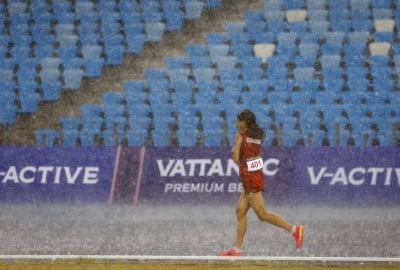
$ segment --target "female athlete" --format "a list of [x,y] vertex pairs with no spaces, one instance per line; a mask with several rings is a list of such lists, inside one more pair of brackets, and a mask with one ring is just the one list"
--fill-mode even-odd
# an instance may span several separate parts
[[242,111],[237,115],[236,126],[239,132],[235,136],[234,145],[232,149],[232,160],[239,163],[239,173],[243,186],[243,191],[238,202],[236,210],[237,222],[237,230],[235,246],[231,249],[227,251],[220,252],[220,256],[241,256],[241,250],[244,238],[247,228],[247,213],[250,208],[254,210],[258,218],[262,221],[267,222],[291,232],[295,240],[297,249],[301,247],[303,240],[303,226],[294,226],[278,215],[267,210],[264,204],[262,193],[264,189],[264,177],[262,171],[262,167],[261,146],[265,135],[263,129],[257,124],[255,114],[250,110],[247,109]]

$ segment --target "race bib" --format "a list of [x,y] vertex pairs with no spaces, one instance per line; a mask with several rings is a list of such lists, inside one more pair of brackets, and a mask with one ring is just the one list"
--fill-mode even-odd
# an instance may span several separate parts
[[261,170],[263,167],[263,159],[260,157],[258,158],[247,161],[247,165],[248,169],[249,172],[254,171]]

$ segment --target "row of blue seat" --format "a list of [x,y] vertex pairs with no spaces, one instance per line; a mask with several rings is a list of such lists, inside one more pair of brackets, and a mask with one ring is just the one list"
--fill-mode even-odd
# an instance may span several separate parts
[[[203,8],[218,8],[221,4],[221,0],[192,0],[182,1],[178,0],[156,1],[149,0],[145,1],[126,0],[116,1],[62,1],[50,2],[33,0],[28,2],[20,1],[10,1],[4,5],[0,5],[0,81],[7,86],[2,92],[3,100],[10,100],[1,109],[1,124],[13,124],[17,113],[35,113],[39,101],[57,101],[62,89],[79,89],[83,77],[97,77],[101,76],[104,65],[121,65],[125,53],[141,53],[145,42],[150,41],[160,41],[165,30],[181,30],[183,19],[199,19]],[[140,29],[140,34],[128,35],[132,29]],[[118,31],[125,31],[126,35],[121,35]],[[62,72],[58,69],[60,65],[64,68]],[[153,21],[158,18],[162,18],[160,22]],[[97,46],[102,42],[104,47]]]
[[[220,126],[224,121],[223,119],[211,121],[204,115],[203,122],[204,131],[194,128],[195,118],[191,118],[192,123],[189,125],[179,123],[176,133],[168,132],[168,126],[169,122],[174,122],[173,118],[164,117],[162,122],[153,124],[156,126],[152,132],[142,128],[138,128],[125,131],[108,129],[100,132],[94,132],[90,130],[63,130],[59,137],[54,131],[49,132],[47,131],[37,132],[37,134],[41,134],[38,140],[38,144],[42,134],[56,134],[56,136],[63,140],[63,145],[79,145],[79,139],[81,145],[99,145],[102,139],[104,145],[118,145],[122,143],[122,140],[127,139],[129,145],[137,145],[148,144],[147,139],[153,137],[153,144],[159,146],[166,146],[170,145],[172,140],[178,138],[178,144],[182,146],[195,146],[200,136],[205,137],[204,145],[209,146],[217,146],[223,144],[223,139],[231,140],[236,130],[233,124],[228,123],[229,127],[229,133],[224,133]],[[363,141],[358,139],[362,136],[368,136],[371,138],[378,138],[382,141],[377,145],[389,145],[397,138],[391,133],[397,133],[397,127],[395,122],[385,121],[362,121],[352,125],[347,120],[334,122],[325,122],[314,120],[306,119],[297,123],[296,120],[291,121],[287,121],[283,123],[277,122],[275,127],[267,127],[267,138],[265,145],[272,145],[272,139],[283,140],[282,144],[289,146],[293,146],[299,143],[299,139],[308,140],[302,143],[306,145],[322,145],[322,141],[315,141],[327,137],[330,141],[329,145],[338,145],[345,146],[348,138],[356,138],[355,145],[364,146]],[[347,138],[345,143],[341,141],[339,145],[335,140],[343,138]],[[317,122],[323,123],[324,129],[318,128]],[[48,146],[54,143],[49,135],[51,143],[46,142]],[[371,141],[366,145],[373,145]],[[214,119],[219,116],[214,115]],[[264,124],[264,120],[259,121]],[[312,139],[312,143],[307,141]]]
[[337,1],[333,0],[276,0],[272,1],[268,0],[264,0],[263,5],[264,9],[269,10],[278,10],[283,9],[290,10],[294,10],[306,8],[310,9],[319,8],[339,9],[354,8],[391,8],[395,6],[397,2],[393,0],[341,0]]

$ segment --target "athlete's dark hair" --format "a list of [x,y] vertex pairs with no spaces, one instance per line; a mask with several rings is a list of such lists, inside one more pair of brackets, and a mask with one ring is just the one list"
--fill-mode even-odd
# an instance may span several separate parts
[[255,114],[250,110],[246,109],[241,111],[237,114],[237,119],[240,121],[244,121],[246,122],[249,129],[249,133],[250,137],[258,139],[264,139],[265,135],[265,133],[263,129],[257,123]]

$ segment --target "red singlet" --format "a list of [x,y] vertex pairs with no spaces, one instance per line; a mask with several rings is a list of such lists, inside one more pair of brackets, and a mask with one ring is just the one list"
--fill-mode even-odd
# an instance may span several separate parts
[[258,139],[250,138],[248,132],[240,133],[243,139],[240,150],[239,172],[243,185],[244,190],[248,192],[256,192],[264,190],[264,178],[263,174],[261,170],[250,172],[248,171],[246,162],[248,159],[252,159],[257,157],[261,157],[261,152],[262,140]]

